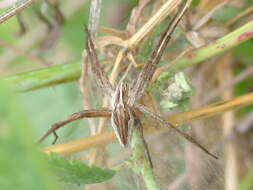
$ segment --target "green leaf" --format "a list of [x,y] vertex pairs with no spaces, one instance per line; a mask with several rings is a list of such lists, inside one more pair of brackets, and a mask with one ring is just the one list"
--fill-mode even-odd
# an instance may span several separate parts
[[200,0],[193,0],[192,2],[192,6],[195,7],[200,3]]
[[19,189],[20,190],[53,190],[51,189],[57,190],[56,181],[53,176],[45,159],[43,159],[43,155],[38,148],[35,143],[34,135],[32,129],[29,125],[26,115],[20,104],[20,102],[16,95],[9,87],[4,84],[0,84],[0,154],[0,186],[1,190]]
[[251,190],[253,187],[253,180],[252,182],[253,176],[253,169],[251,168],[244,178],[242,180],[240,185],[240,189],[243,190]]
[[235,57],[236,57],[236,59],[240,61],[243,64],[247,65],[251,65],[253,57],[252,51],[253,47],[253,41],[251,40],[249,40],[241,44],[237,47],[235,48],[233,52]]
[[110,179],[114,176],[116,172],[114,170],[110,169],[102,168],[92,165],[88,165],[82,162],[75,160],[68,160],[56,154],[50,154],[46,156],[49,162],[53,167],[53,168],[57,174],[59,180],[64,182],[76,184],[93,184],[102,182],[106,181]]
[[236,16],[239,12],[240,13],[241,10],[238,9],[230,6],[224,6],[224,7],[215,12],[213,16],[214,19],[219,22],[225,22]]

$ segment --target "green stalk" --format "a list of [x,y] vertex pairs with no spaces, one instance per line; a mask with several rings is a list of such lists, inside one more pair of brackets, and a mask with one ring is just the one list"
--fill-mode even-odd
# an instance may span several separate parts
[[253,37],[253,21],[251,21],[246,24],[232,32],[223,37],[218,39],[211,43],[198,49],[193,50],[187,53],[168,69],[171,71],[176,71],[181,70],[186,67],[199,63],[206,60],[211,57],[222,53],[232,48],[237,46],[246,41],[252,37]]
[[[55,66],[51,66],[43,69],[22,73],[17,74],[5,77],[1,80],[9,81],[13,84],[17,91],[22,92],[40,88],[45,87],[51,86],[63,83],[73,81],[79,79],[81,72],[81,66],[80,62],[72,62],[74,63],[69,63]],[[171,71],[176,71],[181,70],[186,67],[196,64],[206,60],[211,57],[217,55],[234,47],[249,39],[253,36],[253,21],[251,21],[236,30],[217,40],[207,45],[189,52],[168,68]]]
[[44,68],[32,71],[19,73],[14,75],[11,75],[1,79],[1,80],[6,81],[10,83],[14,86],[15,90],[19,92],[24,92],[36,89],[57,85],[63,83],[74,81],[78,80],[81,74],[81,62],[71,62],[73,63],[69,63],[51,66]]
[[133,129],[133,134],[131,140],[131,144],[132,156],[131,160],[130,165],[134,172],[142,176],[144,181],[146,185],[148,190],[160,190],[159,186],[158,185],[154,176],[153,169],[150,162],[149,161],[145,144],[144,143],[140,129],[141,128],[135,127]]

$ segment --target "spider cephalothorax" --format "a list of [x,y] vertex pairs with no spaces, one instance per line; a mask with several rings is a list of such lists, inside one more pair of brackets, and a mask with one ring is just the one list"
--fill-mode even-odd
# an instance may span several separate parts
[[136,119],[133,108],[129,104],[129,99],[130,89],[128,85],[129,84],[123,83],[121,81],[117,87],[112,99],[112,116],[111,118],[112,126],[119,141],[122,146],[125,147],[127,146],[129,141],[130,141],[132,130]]

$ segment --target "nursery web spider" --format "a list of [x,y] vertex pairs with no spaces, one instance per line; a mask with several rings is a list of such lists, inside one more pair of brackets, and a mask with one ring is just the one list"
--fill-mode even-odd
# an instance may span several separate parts
[[[106,94],[111,100],[111,108],[106,108],[80,111],[82,112],[75,113],[68,118],[53,125],[49,131],[40,139],[40,142],[44,140],[49,134],[53,133],[55,137],[54,144],[58,137],[56,133],[56,130],[70,122],[87,117],[111,117],[112,126],[119,142],[123,147],[127,147],[131,139],[131,135],[133,127],[138,127],[143,135],[142,128],[140,120],[135,111],[139,111],[149,116],[163,125],[171,128],[181,135],[190,142],[196,145],[206,153],[216,159],[218,158],[211,153],[193,138],[170,123],[166,121],[159,115],[147,107],[139,103],[138,102],[144,94],[149,83],[153,75],[165,49],[170,39],[172,34],[188,7],[187,3],[175,16],[170,23],[161,37],[157,46],[156,46],[147,62],[142,69],[137,78],[132,84],[129,84],[121,82],[115,86],[110,83],[108,78],[99,63],[93,42],[89,31],[86,27],[87,37],[87,42],[86,49],[92,72],[98,85]],[[146,146],[149,158],[150,160],[148,149]],[[143,139],[144,145],[146,145],[144,138]],[[152,164],[151,159],[150,162]]]

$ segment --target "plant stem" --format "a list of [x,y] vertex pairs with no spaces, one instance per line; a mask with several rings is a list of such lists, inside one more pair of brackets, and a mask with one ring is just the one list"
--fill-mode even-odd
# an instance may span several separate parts
[[0,16],[0,24],[4,22],[21,11],[32,4],[35,3],[36,0],[27,0],[25,1],[20,1],[20,2],[16,7],[15,5],[11,8],[5,12],[1,15]]
[[14,86],[15,90],[19,92],[24,92],[40,88],[52,86],[59,84],[78,80],[80,76],[81,72],[80,67],[81,69],[81,62],[71,62],[73,63],[69,63],[58,65],[56,65],[36,70],[27,72],[20,73],[13,75],[0,79],[1,80],[6,81],[10,83]]
[[[248,94],[230,99],[231,100],[222,101],[212,104],[207,105],[200,108],[187,111],[170,115],[164,118],[169,122],[177,126],[191,122],[197,120],[199,120],[215,116],[228,111],[253,104],[253,93],[248,93]],[[96,135],[83,138],[77,140],[71,141],[61,144],[54,145],[42,148],[44,152],[54,152],[60,154],[65,155],[85,150],[93,147],[100,146],[114,142],[117,138],[113,132],[103,132],[103,133]],[[156,126],[151,120],[143,121],[144,130],[145,132],[150,133],[158,130],[157,128],[150,126]],[[161,128],[160,130],[167,130],[167,128]]]
[[[59,84],[72,81],[79,79],[81,72],[81,66],[80,62],[74,62],[55,66],[51,66],[43,69],[31,71],[30,72],[20,73],[2,78],[5,80],[10,82],[14,84],[16,90],[22,92],[40,88]],[[194,50],[187,53],[172,65],[167,65],[169,66],[158,68],[154,77],[155,78],[160,75],[162,71],[177,71],[189,66],[199,63],[211,57],[219,54],[236,46],[249,39],[253,36],[253,22],[252,20],[238,29],[215,41],[203,47]]]
[[251,21],[246,24],[232,32],[223,37],[220,38],[209,44],[199,48],[188,52],[172,64],[168,64],[164,66],[157,69],[154,75],[152,80],[153,82],[159,77],[161,73],[166,71],[167,73],[169,70],[169,73],[178,71],[192,65],[197,64],[210,58],[213,56],[220,54],[230,49],[239,45],[244,42],[253,37],[253,21]]
[[181,70],[181,69],[201,62],[208,59],[209,58],[218,54],[220,54],[244,42],[249,39],[253,36],[253,21],[249,22],[238,29],[215,41],[203,47],[189,52],[176,62],[170,69],[175,70]]
[[140,130],[142,130],[140,128],[136,127],[133,128],[133,133],[131,141],[132,157],[130,164],[133,171],[139,175],[143,175],[142,176],[146,184],[148,190],[160,190],[159,186],[158,185],[154,176],[152,167],[150,162],[148,158],[146,147],[144,143],[144,140]]

